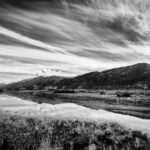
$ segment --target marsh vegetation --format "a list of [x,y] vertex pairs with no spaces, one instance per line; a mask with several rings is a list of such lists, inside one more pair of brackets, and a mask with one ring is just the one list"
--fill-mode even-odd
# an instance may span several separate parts
[[101,122],[96,122],[73,120],[60,120],[49,118],[24,117],[17,115],[12,115],[7,113],[1,112],[0,117],[0,149],[3,150],[51,150],[49,149],[56,150],[97,150],[119,150],[124,149],[133,150],[149,150],[150,144],[150,140],[149,135],[143,134],[142,132],[125,128],[117,123]]

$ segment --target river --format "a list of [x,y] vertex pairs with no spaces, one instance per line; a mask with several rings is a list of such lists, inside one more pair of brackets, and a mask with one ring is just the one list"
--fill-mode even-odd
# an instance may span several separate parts
[[89,120],[96,121],[107,121],[116,122],[121,124],[126,127],[144,131],[146,133],[150,133],[150,119],[141,119],[136,117],[114,113],[104,110],[101,109],[97,110],[92,109],[72,103],[68,103],[56,104],[55,105],[51,104],[47,104],[45,103],[39,104],[35,102],[33,102],[29,100],[24,100],[20,98],[17,98],[17,97],[4,94],[3,94],[1,95],[0,96],[0,110],[12,112],[14,113],[28,115],[28,114],[33,115],[37,114],[37,116],[42,113],[42,116],[44,111],[45,116],[61,118],[69,118],[74,119],[72,118]]

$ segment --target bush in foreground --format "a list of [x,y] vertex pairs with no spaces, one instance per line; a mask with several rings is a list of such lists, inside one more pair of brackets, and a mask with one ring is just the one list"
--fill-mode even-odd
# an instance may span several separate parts
[[100,123],[83,121],[59,120],[46,119],[42,121],[40,119],[23,117],[7,115],[2,114],[0,117],[0,150],[89,150],[93,146],[93,150],[97,149],[98,150],[119,150],[123,149],[134,150],[148,150],[150,146],[150,140],[148,136],[138,131],[133,131],[125,128],[115,123]]

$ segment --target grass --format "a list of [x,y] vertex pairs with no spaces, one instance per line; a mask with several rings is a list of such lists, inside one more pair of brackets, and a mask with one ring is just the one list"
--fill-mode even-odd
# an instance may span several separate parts
[[114,149],[119,150],[123,148],[131,150],[148,150],[150,145],[150,140],[149,136],[138,131],[131,130],[123,127],[116,123],[102,122],[96,122],[73,120],[58,120],[50,118],[45,118],[41,120],[40,118],[26,117],[2,113],[0,115],[0,149],[3,150],[44,150],[48,149],[57,150],[87,150],[92,147],[96,147],[96,149],[103,149],[107,150]]

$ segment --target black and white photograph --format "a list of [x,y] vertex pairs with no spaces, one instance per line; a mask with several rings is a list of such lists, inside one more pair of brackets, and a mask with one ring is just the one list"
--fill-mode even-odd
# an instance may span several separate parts
[[150,0],[0,0],[0,150],[150,150]]

